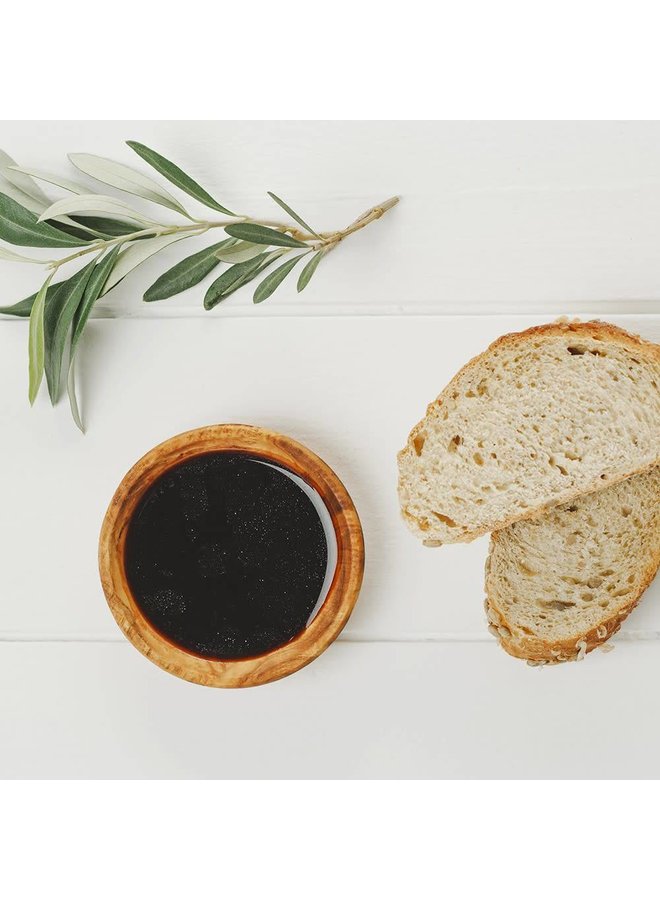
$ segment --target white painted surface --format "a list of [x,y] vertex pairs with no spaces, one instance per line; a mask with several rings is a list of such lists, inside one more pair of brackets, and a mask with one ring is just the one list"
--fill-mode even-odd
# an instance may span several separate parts
[[318,661],[283,681],[243,691],[212,690],[185,683],[157,669],[126,644],[7,644],[0,656],[3,775],[16,777],[129,778],[439,778],[657,777],[660,745],[653,693],[639,688],[655,684],[658,670],[658,645],[621,643],[612,654],[594,653],[588,664],[541,670],[521,666],[492,644],[334,644]]
[[[45,398],[27,407],[26,322],[0,322],[0,420],[3,425],[0,524],[0,776],[111,777],[360,777],[651,776],[660,775],[660,723],[639,699],[639,686],[660,676],[660,584],[651,588],[612,655],[593,654],[582,664],[539,673],[503,655],[485,631],[482,608],[486,540],[432,551],[419,546],[398,519],[395,454],[429,402],[463,363],[503,332],[529,326],[561,313],[599,315],[660,341],[660,172],[660,128],[657,124],[531,125],[469,124],[48,123],[48,154],[39,138],[44,125],[3,123],[0,144],[21,162],[65,172],[64,152],[80,149],[130,160],[120,141],[133,136],[177,159],[227,204],[272,215],[260,189],[274,189],[323,227],[339,226],[394,191],[405,197],[400,206],[344,247],[300,298],[287,291],[256,308],[240,293],[211,314],[197,315],[202,293],[146,306],[140,293],[166,264],[165,257],[127,279],[101,312],[116,317],[92,322],[81,347],[78,382],[88,434],[81,438],[63,405],[52,411]],[[181,683],[146,663],[122,638],[105,605],[96,570],[96,547],[101,518],[117,483],[132,463],[158,441],[187,428],[219,421],[245,421],[284,431],[312,447],[340,474],[358,506],[366,535],[367,569],[360,601],[339,643],[305,671],[279,684],[245,692],[210,691]],[[0,302],[12,302],[34,290],[34,270],[3,263]]]
[[[403,202],[384,219],[349,240],[325,262],[312,284],[299,299],[292,282],[268,302],[268,315],[407,312],[480,313],[657,312],[660,299],[660,257],[657,237],[660,226],[660,123],[378,123],[140,122],[50,123],[0,123],[0,146],[22,164],[79,177],[65,155],[82,151],[106,156],[152,171],[123,143],[131,138],[148,144],[178,162],[232,210],[278,218],[281,211],[265,194],[268,189],[280,195],[313,224],[324,230],[346,226],[362,211],[396,193]],[[142,292],[167,266],[192,251],[192,243],[185,242],[145,264],[99,306],[99,314],[159,316],[182,312],[204,316],[199,290],[152,306],[141,302]],[[2,302],[30,294],[35,275],[19,265],[3,265]],[[249,295],[237,293],[211,313],[219,318],[250,306]]]

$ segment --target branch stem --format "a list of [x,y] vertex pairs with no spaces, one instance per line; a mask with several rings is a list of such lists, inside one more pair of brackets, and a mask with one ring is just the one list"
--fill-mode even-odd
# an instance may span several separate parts
[[216,221],[198,221],[189,225],[157,225],[128,234],[105,240],[99,239],[92,242],[73,254],[51,262],[48,267],[55,271],[67,263],[91,253],[100,253],[112,247],[133,241],[140,238],[154,237],[178,233],[190,233],[194,235],[200,235],[212,229],[221,228],[240,222],[263,225],[289,234],[295,238],[310,245],[310,249],[328,251],[335,247],[348,236],[363,228],[383,215],[398,202],[399,197],[393,197],[368,210],[346,228],[337,232],[322,232],[317,236],[307,233],[293,226],[274,221],[250,218],[245,216]]

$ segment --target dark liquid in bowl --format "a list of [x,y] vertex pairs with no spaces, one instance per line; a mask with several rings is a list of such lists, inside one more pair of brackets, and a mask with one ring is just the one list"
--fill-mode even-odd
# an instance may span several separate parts
[[304,629],[318,601],[326,573],[328,550],[322,522],[310,496],[282,471],[241,453],[221,452],[196,456],[163,473],[143,495],[129,524],[125,547],[125,568],[131,592],[142,613],[163,635],[182,648],[208,658],[233,659],[255,656],[285,644]]

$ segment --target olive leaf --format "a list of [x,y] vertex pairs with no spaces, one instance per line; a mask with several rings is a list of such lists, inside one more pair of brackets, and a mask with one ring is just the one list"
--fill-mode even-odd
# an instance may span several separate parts
[[92,230],[107,237],[119,237],[135,233],[136,229],[136,224],[119,219],[85,215],[71,217],[73,222],[82,228]]
[[319,251],[309,260],[301,272],[297,284],[297,291],[300,292],[307,286],[320,262],[324,254],[324,251]]
[[95,303],[103,294],[109,276],[115,264],[121,248],[117,245],[104,257],[98,262],[98,258],[87,282],[82,300],[75,313],[72,327],[71,348],[71,359]]
[[56,403],[59,398],[63,354],[68,333],[96,262],[94,259],[68,280],[54,297],[47,298],[45,306],[44,324],[45,336],[45,369],[48,388],[52,404]]
[[304,253],[292,259],[288,260],[276,269],[261,282],[255,291],[253,298],[253,302],[257,304],[262,302],[272,295],[272,294],[301,259],[308,254]]
[[204,308],[210,310],[237,290],[254,279],[277,259],[289,251],[284,249],[265,253],[245,263],[234,265],[224,272],[209,288],[204,299]]
[[130,244],[127,248],[123,249],[117,260],[116,264],[107,281],[102,293],[104,295],[134,269],[152,256],[173,243],[191,236],[187,233],[175,233],[166,235],[161,235]]
[[105,235],[100,232],[78,223],[68,217],[53,220],[53,225],[59,230],[69,235],[80,239],[86,242],[96,239],[105,239]]
[[[43,177],[43,173],[39,173],[35,170],[28,170],[15,165],[9,165],[5,168],[0,170],[6,179],[1,183],[3,192],[25,208],[39,216],[51,205],[51,201],[40,189],[31,176]],[[67,216],[60,216],[51,224],[70,235],[88,240],[88,233],[95,237],[103,237],[103,234],[81,224],[76,228],[76,223]],[[88,193],[88,189],[54,176],[47,176],[42,180],[46,180],[79,194]],[[32,193],[28,193],[19,186],[26,188],[33,188]],[[11,159],[5,155],[6,159]]]
[[235,223],[225,227],[225,232],[231,236],[242,240],[263,245],[288,247],[295,248],[307,248],[308,245],[292,237],[288,234],[262,225],[251,223]]
[[224,300],[236,291],[255,279],[278,258],[284,253],[289,252],[285,250],[283,251],[275,251],[271,254],[266,254],[266,258],[260,264],[258,268],[245,274],[235,282],[222,295],[217,302]]
[[268,195],[283,209],[299,224],[313,236],[320,239],[320,235],[315,231],[284,201],[272,192],[268,191]]
[[233,239],[227,239],[204,249],[180,261],[158,278],[145,293],[143,297],[143,301],[150,302],[166,299],[190,288],[196,285],[215,269],[220,263],[217,253],[223,248],[227,248],[235,243]]
[[36,259],[20,254],[14,252],[0,246],[0,259],[5,259],[3,260],[43,265],[48,264],[51,260],[46,260]]
[[[75,194],[88,194],[90,189],[86,186],[54,174],[40,170],[14,165],[7,167],[13,171],[29,176],[69,191]],[[46,206],[50,205],[50,201],[46,198]]]
[[22,207],[37,215],[41,214],[48,204],[38,201],[26,194],[14,185],[0,177],[0,189],[5,195],[9,197]]
[[78,238],[48,224],[39,221],[36,215],[5,194],[0,191],[0,237],[14,245],[29,247],[51,247],[55,248],[78,247],[88,242],[87,239]]
[[117,245],[101,261],[96,263],[86,285],[83,297],[76,310],[72,324],[68,371],[67,378],[67,390],[73,419],[80,431],[85,432],[79,411],[75,389],[75,370],[74,363],[77,346],[94,305],[101,295],[114,265],[121,248]]
[[69,154],[68,158],[76,168],[100,182],[168,208],[185,216],[191,218],[183,206],[167,191],[150,178],[136,171],[125,165],[97,155],[81,153]]
[[235,263],[245,262],[264,252],[263,244],[256,244],[245,241],[237,241],[231,238],[231,245],[216,252],[216,256],[220,261]]
[[[47,198],[39,200],[25,193],[16,186],[5,180],[0,180],[0,186],[3,192],[22,207],[39,216],[51,205],[51,201]],[[76,223],[67,216],[60,216],[52,222],[53,226],[75,237],[81,237],[86,241],[90,239],[87,235],[91,234],[95,237],[103,236],[97,232],[80,225],[76,228]]]
[[36,201],[47,206],[51,202],[47,196],[29,175],[15,170],[16,162],[5,152],[0,149],[0,171],[6,180],[12,184],[24,194]]
[[44,337],[44,314],[46,297],[49,285],[54,273],[51,273],[42,286],[37,294],[30,314],[28,344],[29,380],[29,403],[33,405],[43,378],[45,346]]
[[67,393],[72,417],[79,430],[84,434],[85,431],[80,414],[75,388],[75,368],[71,357],[68,371],[67,380]]
[[236,215],[217,202],[211,195],[174,163],[143,144],[133,141],[126,141],[127,145],[150,165],[177,187],[207,207],[231,216]]
[[[57,229],[75,237],[79,237],[86,241],[90,241],[93,239],[107,240],[110,236],[107,231],[102,231],[89,225],[86,220],[93,218],[85,216],[75,217],[62,216],[52,220],[52,223]],[[132,233],[142,228],[142,226],[134,223],[121,230],[121,234]]]
[[0,307],[0,313],[23,318],[27,318],[30,316],[37,294],[35,293],[29,297],[12,305]]
[[[0,313],[28,319],[38,295],[38,292],[10,306],[0,307]],[[65,281],[52,284],[50,284],[47,291],[48,298],[56,294],[67,283]]]
[[121,248],[117,245],[103,258],[95,261],[95,265],[86,285],[82,301],[76,311],[73,321],[71,343],[71,359],[95,303],[102,296],[110,274],[115,264]]
[[95,212],[107,213],[121,217],[127,217],[148,226],[154,226],[158,224],[122,201],[110,196],[91,194],[86,194],[63,199],[55,202],[44,211],[39,218],[40,222],[62,215],[77,214],[88,212]]
[[260,264],[267,255],[265,252],[249,261],[235,264],[223,272],[209,287],[205,295],[203,304],[205,309],[210,310],[218,303],[225,298],[230,288],[244,277],[252,272],[256,272]]

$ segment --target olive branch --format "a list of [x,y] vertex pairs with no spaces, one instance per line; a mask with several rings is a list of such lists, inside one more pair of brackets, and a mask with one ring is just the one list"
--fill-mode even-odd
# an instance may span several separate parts
[[[148,288],[143,297],[146,303],[166,299],[199,284],[224,262],[228,267],[208,286],[202,305],[209,310],[280,261],[258,284],[253,295],[254,304],[267,300],[301,261],[307,258],[296,283],[298,292],[305,289],[321,261],[346,238],[382,216],[399,201],[396,196],[370,209],[341,231],[317,232],[275,193],[267,192],[296,224],[256,219],[230,211],[174,163],[142,144],[128,140],[128,146],[177,189],[226,218],[211,221],[195,217],[160,182],[128,166],[91,154],[70,154],[69,159],[79,171],[112,188],[149,201],[186,219],[186,224],[161,224],[115,196],[91,192],[84,184],[39,170],[20,167],[0,150],[0,239],[21,247],[72,249],[72,253],[57,259],[34,259],[0,245],[0,259],[43,266],[48,274],[37,293],[13,305],[0,307],[0,313],[29,318],[29,401],[33,404],[45,375],[51,403],[59,401],[64,367],[72,417],[82,432],[83,427],[76,396],[74,364],[78,343],[95,304],[137,267],[164,248],[185,239],[222,228],[226,238],[187,257],[168,269]],[[37,182],[45,182],[65,190],[70,195],[53,203]],[[53,281],[61,268],[82,259],[86,263],[67,279]]]

